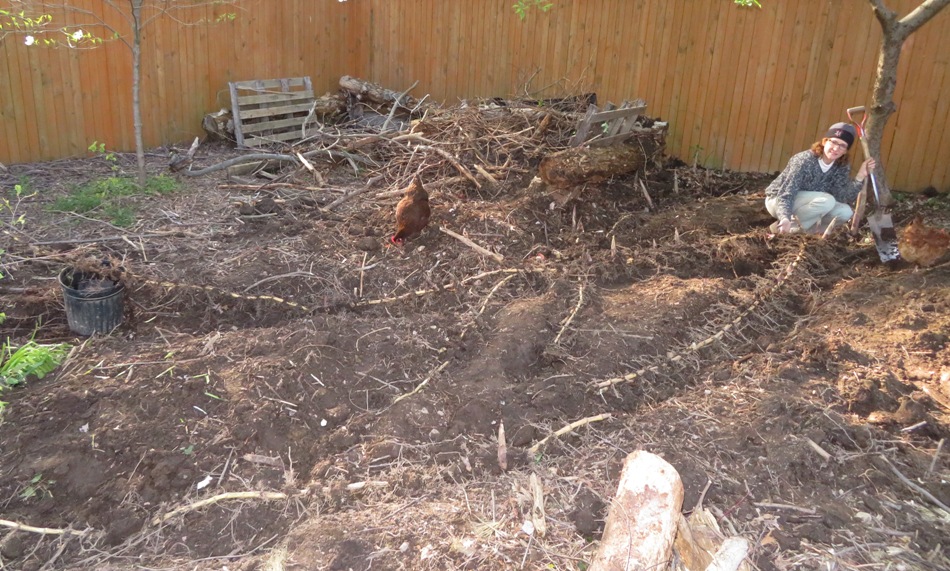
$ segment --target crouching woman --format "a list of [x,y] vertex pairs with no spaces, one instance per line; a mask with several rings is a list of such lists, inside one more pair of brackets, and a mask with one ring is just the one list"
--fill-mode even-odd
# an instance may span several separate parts
[[850,158],[848,152],[855,140],[855,129],[848,123],[834,123],[823,138],[812,145],[810,149],[792,156],[786,167],[766,189],[765,207],[776,220],[769,229],[774,233],[790,233],[803,232],[823,234],[830,224],[842,225],[849,222],[853,214],[851,206],[860,192],[864,180],[875,165],[874,159],[867,159],[860,167],[854,180],[850,180]]

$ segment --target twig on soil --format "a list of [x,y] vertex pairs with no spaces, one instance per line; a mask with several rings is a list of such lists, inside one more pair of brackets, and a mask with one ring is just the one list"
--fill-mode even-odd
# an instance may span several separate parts
[[139,244],[134,243],[127,237],[123,236],[123,240],[135,249],[139,249],[142,255],[143,261],[148,264],[148,258],[145,250],[144,243],[140,238]]
[[438,230],[460,241],[482,255],[490,257],[500,263],[504,261],[504,256],[490,251],[467,238],[444,227],[440,226]]
[[642,192],[645,198],[647,203],[650,210],[655,210],[655,207],[651,197],[647,189],[645,184],[642,179],[638,177],[637,179]]
[[449,361],[445,361],[428,376],[417,386],[410,392],[399,396],[394,399],[393,404],[400,402],[400,401],[413,395],[420,391],[434,376],[442,371],[449,363]]
[[348,484],[345,488],[349,491],[356,491],[371,487],[388,487],[390,484],[386,481],[362,481]]
[[815,441],[808,437],[804,437],[809,446],[817,453],[826,461],[830,461],[832,457],[831,454],[826,451],[819,445]]
[[927,473],[928,477],[934,470],[939,456],[946,439],[942,438],[938,443],[937,447],[935,451],[931,462],[926,473]]
[[196,170],[189,169],[181,171],[184,175],[192,177],[199,176],[227,168],[231,166],[239,164],[263,161],[283,161],[298,164],[298,159],[292,155],[265,153],[255,153],[246,155],[239,156],[205,168]]
[[289,277],[312,277],[315,275],[311,272],[297,271],[266,277],[248,286],[243,290],[245,293],[258,286],[271,281]]
[[497,290],[506,283],[518,275],[516,274],[512,274],[507,276],[498,282],[489,292],[486,297],[483,301],[480,309],[476,315],[481,315],[487,307],[490,300]]
[[560,330],[553,341],[554,345],[558,343],[561,337],[573,320],[583,303],[584,299],[584,285],[579,286],[578,300],[576,305],[571,313],[564,322]]
[[369,252],[364,252],[362,262],[360,267],[359,282],[358,298],[362,299],[363,295],[364,281],[366,266],[366,260]]
[[161,516],[157,516],[151,520],[150,524],[154,526],[158,525],[173,518],[225,500],[240,499],[283,500],[290,498],[289,494],[278,492],[250,491],[248,492],[234,492],[224,493],[179,507]]
[[131,234],[79,239],[65,239],[37,242],[30,242],[31,246],[51,245],[62,244],[74,244],[91,243],[113,241],[125,241],[131,238],[141,239],[146,238],[179,237],[185,237],[198,238],[199,236],[181,231],[168,232],[143,234]]
[[924,488],[913,482],[903,474],[884,456],[880,454],[880,457],[887,465],[891,470],[904,484],[923,496],[934,504],[950,514],[950,507],[949,507]]
[[243,461],[277,467],[283,467],[283,461],[278,457],[271,457],[258,454],[247,453],[242,456]]
[[536,473],[532,473],[529,478],[529,483],[533,500],[532,504],[531,519],[534,525],[535,532],[539,537],[544,537],[547,531],[546,522],[546,516],[544,506],[544,491],[539,478]]
[[44,571],[48,569],[52,569],[56,562],[60,557],[63,553],[68,545],[68,541],[61,541],[58,548],[51,558],[46,561],[40,569],[39,571]]
[[228,472],[233,454],[234,454],[235,448],[231,447],[229,450],[229,454],[227,459],[218,478],[217,482],[217,486],[220,486],[223,480],[228,473]]
[[506,471],[508,466],[507,459],[507,445],[504,425],[504,421],[500,419],[497,440],[497,458],[499,466],[502,471]]
[[332,210],[338,206],[352,199],[373,189],[371,185],[366,185],[366,186],[345,194],[339,198],[327,205],[323,210]]
[[754,506],[766,509],[772,509],[789,510],[811,515],[817,515],[817,513],[814,509],[801,507],[793,505],[777,503],[759,502],[753,502]]
[[19,523],[4,519],[0,519],[0,526],[11,528],[15,530],[20,531],[35,533],[43,535],[73,535],[84,536],[92,530],[88,529],[81,531],[77,531],[70,529],[37,527]]
[[498,187],[498,181],[485,169],[480,165],[476,163],[474,167],[476,171],[490,182],[493,187]]
[[547,442],[553,438],[562,436],[580,427],[591,423],[605,420],[612,417],[612,413],[603,413],[603,414],[587,417],[571,423],[563,427],[554,433],[541,440],[528,449],[530,454],[536,454]]

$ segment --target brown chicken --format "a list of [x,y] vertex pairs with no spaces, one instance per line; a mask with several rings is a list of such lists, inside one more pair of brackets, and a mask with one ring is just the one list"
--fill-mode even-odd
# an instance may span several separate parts
[[932,266],[945,255],[950,247],[950,233],[945,229],[930,227],[924,224],[921,218],[917,217],[904,230],[899,240],[898,247],[902,258],[907,261],[922,266]]
[[395,213],[396,219],[396,232],[390,239],[395,245],[401,245],[407,240],[418,236],[428,223],[431,212],[427,193],[418,176],[415,176],[405,191],[404,197],[397,204]]

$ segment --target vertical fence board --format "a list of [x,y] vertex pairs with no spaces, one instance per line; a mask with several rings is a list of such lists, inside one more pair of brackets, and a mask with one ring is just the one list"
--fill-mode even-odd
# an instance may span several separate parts
[[[780,2],[770,7],[763,16],[767,21],[767,28],[771,31],[762,48],[768,47],[768,55],[760,65],[761,74],[753,97],[762,104],[756,106],[756,111],[746,132],[746,146],[752,146],[753,150],[748,161],[753,164],[762,164],[767,162],[772,153],[773,142],[775,137],[770,124],[773,112],[778,112],[778,107],[773,107],[774,97],[768,96],[773,93],[781,93],[781,87],[785,79],[784,68],[786,41],[789,39],[780,32],[784,28],[788,2]],[[780,65],[783,69],[779,70]]]
[[[508,0],[457,2],[429,0],[338,2],[334,0],[271,0],[244,4],[233,23],[214,21],[230,7],[210,4],[196,9],[184,19],[204,23],[187,28],[166,17],[150,22],[143,37],[142,104],[146,146],[183,142],[201,133],[200,117],[230,103],[224,94],[227,81],[311,75],[316,92],[336,91],[340,74],[354,75],[399,91],[419,80],[413,94],[452,104],[462,98],[528,93],[533,97],[552,97],[594,90],[603,102],[643,97],[651,115],[670,121],[669,152],[689,162],[699,147],[708,166],[773,172],[815,139],[830,121],[843,120],[845,107],[869,104],[881,34],[880,27],[868,7],[846,9],[825,0],[791,0],[765,3],[761,9],[742,9],[722,0],[555,0],[550,12],[532,9],[523,23],[514,13]],[[22,36],[6,36],[0,48],[0,111],[0,162],[13,163],[82,155],[93,139],[124,152],[134,148],[131,101],[131,52],[120,40],[84,52],[23,45]],[[950,102],[940,94],[950,89],[950,12],[948,8],[908,39],[903,50],[895,99],[898,109],[886,126],[881,150],[892,186],[913,190],[932,185],[943,191],[950,189]],[[130,29],[104,0],[76,0],[72,5],[100,14],[130,42]],[[919,0],[891,0],[901,17],[919,4]],[[55,12],[56,24],[77,23],[66,14]]]
[[732,37],[732,44],[738,55],[735,71],[731,77],[732,89],[726,91],[727,98],[724,102],[724,107],[726,119],[724,129],[726,144],[723,156],[726,164],[742,164],[741,147],[737,142],[740,132],[738,127],[739,119],[745,113],[739,112],[747,103],[744,98],[745,81],[749,71],[748,64],[750,51],[755,47],[752,42],[754,31],[754,20],[748,11],[742,11],[738,16],[734,33]]
[[25,122],[20,117],[24,106],[18,89],[19,75],[17,64],[15,57],[16,53],[5,47],[17,39],[14,35],[13,39],[6,39],[7,44],[0,43],[0,77],[5,78],[0,84],[5,90],[0,98],[0,162],[11,163],[23,162],[29,159],[30,153],[23,151],[28,150],[27,130]]
[[773,53],[772,46],[776,38],[769,33],[769,29],[774,29],[778,9],[777,5],[775,9],[756,14],[756,21],[752,36],[752,45],[743,99],[748,105],[747,111],[740,114],[738,125],[739,131],[734,142],[742,147],[738,153],[742,158],[740,165],[751,165],[760,160],[762,149],[756,134],[760,132],[760,127],[768,123],[768,102],[764,95],[768,77],[768,60]]
[[[934,62],[935,72],[932,82],[926,89],[929,95],[929,99],[933,112],[933,119],[931,129],[920,129],[929,133],[927,141],[919,148],[918,152],[923,155],[924,159],[918,171],[923,173],[934,172],[934,181],[939,180],[947,181],[950,177],[950,137],[944,136],[943,130],[935,127],[950,125],[950,98],[938,96],[950,92],[950,34],[938,34],[936,28],[927,31],[938,39],[934,53],[938,54]],[[949,19],[943,14],[937,16],[945,21]],[[938,157],[942,157],[943,161],[938,161]]]

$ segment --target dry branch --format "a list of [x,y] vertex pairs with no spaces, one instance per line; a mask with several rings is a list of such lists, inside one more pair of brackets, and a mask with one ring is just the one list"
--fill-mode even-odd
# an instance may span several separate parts
[[558,343],[561,337],[573,320],[583,303],[584,299],[584,288],[582,284],[579,288],[578,299],[577,303],[570,315],[567,317],[553,342],[554,344]]
[[544,505],[544,491],[537,474],[533,473],[529,476],[529,484],[531,489],[532,499],[532,506],[531,519],[534,526],[535,533],[540,537],[544,537],[547,531],[545,510]]
[[529,449],[529,453],[536,454],[547,442],[553,438],[562,436],[580,427],[591,423],[605,420],[612,417],[612,413],[603,413],[603,414],[587,417],[571,423],[563,427],[557,431],[538,442]]
[[14,530],[40,534],[43,535],[86,535],[90,530],[77,531],[70,529],[64,529],[37,527],[18,523],[10,520],[0,519],[0,526],[11,528]]
[[488,303],[496,292],[501,287],[506,283],[518,275],[516,274],[512,274],[505,277],[500,280],[496,284],[489,292],[486,296],[477,314],[475,315],[481,315],[487,307]]
[[902,473],[884,456],[880,454],[880,457],[887,466],[905,485],[921,495],[934,504],[949,514],[950,514],[950,507],[949,507],[931,493],[908,478]]
[[428,383],[434,376],[442,371],[449,363],[449,361],[444,362],[424,379],[421,383],[414,388],[411,392],[400,395],[394,399],[393,404],[397,403],[404,399],[409,397],[417,393],[428,384]]
[[497,458],[499,466],[502,471],[506,471],[508,466],[507,459],[507,445],[503,419],[499,422],[499,426],[497,438]]
[[454,168],[461,174],[473,183],[477,188],[481,188],[481,183],[472,175],[470,171],[460,164],[459,160],[444,150],[428,145],[417,145],[415,148],[423,150],[431,151],[441,156],[451,163]]
[[504,256],[490,251],[467,238],[448,229],[440,226],[438,230],[460,241],[482,255],[490,257],[500,263],[504,261]]
[[150,523],[152,526],[158,525],[174,517],[185,514],[222,501],[237,499],[256,499],[272,501],[273,500],[284,500],[290,497],[288,494],[278,492],[251,491],[247,492],[234,492],[224,493],[179,507],[163,515],[153,518]]

